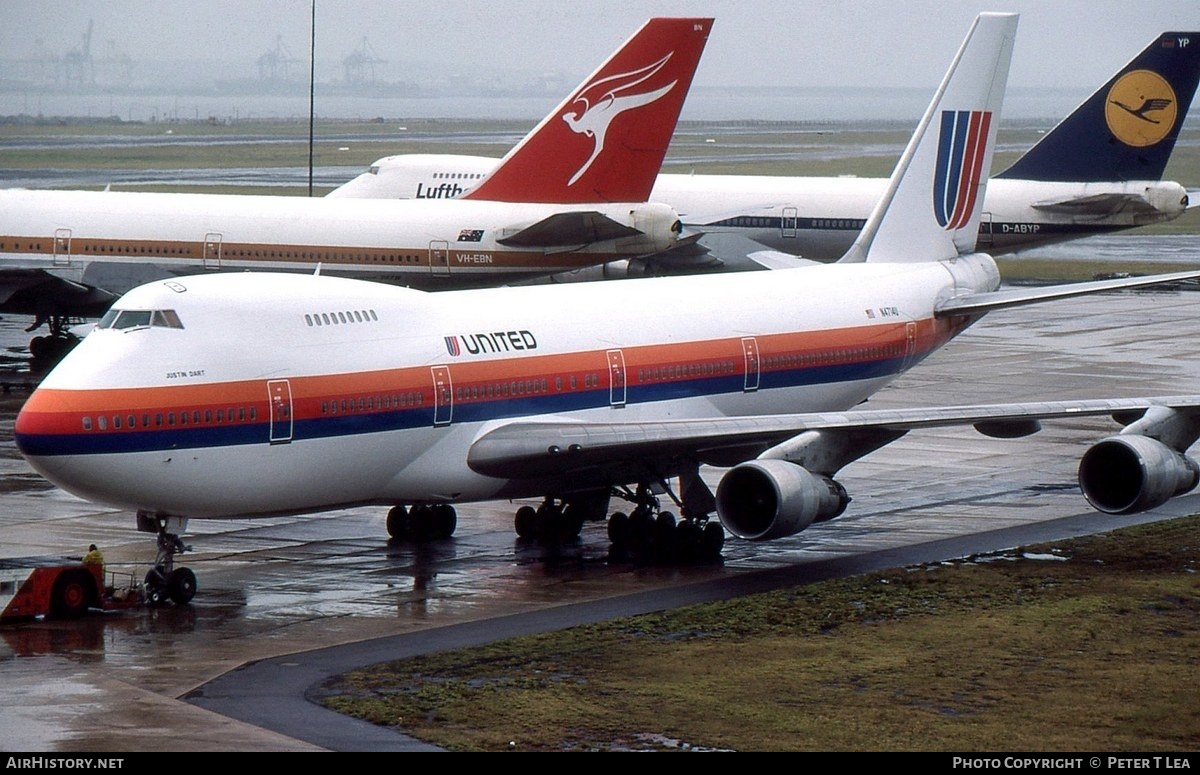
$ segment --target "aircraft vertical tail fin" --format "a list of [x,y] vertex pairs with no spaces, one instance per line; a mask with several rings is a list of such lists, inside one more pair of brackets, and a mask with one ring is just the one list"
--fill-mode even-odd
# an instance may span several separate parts
[[1161,180],[1200,80],[1200,32],[1164,32],[1013,164],[995,177],[1044,181],[1085,181]]
[[982,206],[1018,20],[1017,14],[983,13],[977,17],[899,161],[885,191],[860,234],[841,262],[894,262],[939,260],[974,251]]
[[505,156],[496,170],[460,198],[501,201],[575,204],[589,202],[646,202],[657,177],[712,24],[712,18],[652,18]]

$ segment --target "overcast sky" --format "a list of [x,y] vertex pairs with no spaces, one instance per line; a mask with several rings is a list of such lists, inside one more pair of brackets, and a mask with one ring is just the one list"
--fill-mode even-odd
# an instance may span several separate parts
[[[952,0],[528,0],[439,0],[435,2],[404,2],[397,0],[316,0],[317,63],[337,63],[367,41],[378,57],[410,67],[437,68],[449,73],[475,74],[499,67],[563,73],[572,84],[588,73],[650,16],[712,16],[717,20],[694,83],[701,85],[933,86],[938,82],[974,16],[981,11],[1013,11],[1021,14],[1009,85],[1094,88],[1163,31],[1200,30],[1200,0],[1014,0],[992,3]],[[93,20],[92,54],[120,51],[136,60],[205,58],[253,63],[279,41],[296,57],[309,57],[310,0],[1,0],[0,5],[0,52],[4,58],[22,57],[38,50],[65,52],[80,45],[89,20]]]

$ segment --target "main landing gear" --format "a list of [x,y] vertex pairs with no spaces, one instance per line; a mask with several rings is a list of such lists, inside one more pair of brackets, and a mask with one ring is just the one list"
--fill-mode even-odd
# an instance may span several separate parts
[[720,561],[725,535],[722,525],[706,511],[697,516],[677,501],[676,505],[681,508],[681,516],[660,507],[659,499],[651,487],[643,483],[633,491],[624,488],[616,494],[634,505],[628,513],[617,511],[608,520],[608,535],[611,542],[613,555],[637,561],[668,565],[710,564]]
[[[608,520],[607,531],[610,542],[610,559],[661,564],[708,564],[720,561],[725,539],[724,528],[713,515],[716,509],[712,493],[699,477],[698,466],[694,465],[679,475],[681,501],[661,477],[647,477],[634,488],[622,487],[592,490],[563,497],[547,496],[539,506],[522,505],[515,512],[514,527],[519,539],[554,543],[578,540],[585,522]],[[457,527],[457,514],[453,506],[445,502],[409,505],[397,504],[389,510],[385,523],[391,539],[419,542],[450,538]],[[610,501],[614,496],[633,504],[629,512],[617,511],[606,517]],[[660,508],[659,496],[664,494],[670,496],[679,513]]]
[[410,507],[396,505],[390,509],[387,516],[386,525],[389,536],[397,540],[405,540],[422,541],[448,538],[452,536],[457,526],[457,513],[452,505],[443,503],[417,504]]
[[189,603],[195,595],[197,584],[195,573],[186,567],[175,567],[174,556],[191,550],[190,546],[185,546],[175,530],[182,532],[187,523],[185,519],[169,517],[159,517],[140,512],[137,516],[139,530],[156,533],[158,550],[154,566],[147,573],[144,579],[144,588],[147,602],[154,604],[169,600],[180,605]]
[[82,340],[71,331],[72,326],[82,324],[85,320],[57,314],[44,314],[38,316],[34,323],[24,330],[28,333],[32,332],[44,325],[48,328],[48,334],[35,336],[31,339],[28,346],[31,358],[30,369],[37,373],[47,372],[52,368]]
[[[573,503],[548,496],[537,508],[527,505],[521,506],[516,512],[514,518],[514,528],[519,538],[529,540],[560,541],[568,541],[578,538],[587,519],[586,508],[582,503]],[[603,519],[603,511],[598,518]]]
[[[682,502],[671,490],[665,480],[648,478],[633,489],[622,487],[561,498],[547,496],[539,506],[523,505],[515,512],[514,525],[519,539],[553,542],[570,541],[578,538],[586,521],[605,521],[611,497],[616,497],[633,504],[629,512],[617,511],[608,517],[607,533],[611,543],[610,559],[682,565],[719,562],[726,534],[719,521],[709,516],[715,512],[715,502],[708,488],[699,478],[698,468],[680,475]],[[671,497],[680,515],[660,507],[659,497],[662,493]]]

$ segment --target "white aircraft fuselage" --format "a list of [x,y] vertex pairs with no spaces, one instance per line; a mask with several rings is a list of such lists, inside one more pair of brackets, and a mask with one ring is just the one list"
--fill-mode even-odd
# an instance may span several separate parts
[[[650,199],[674,206],[684,224],[702,232],[735,232],[774,250],[817,260],[839,259],[851,245],[888,185],[885,178],[686,174],[659,174]],[[980,219],[978,248],[994,254],[1009,253],[1086,236],[1112,232],[1173,220],[1188,208],[1188,191],[1176,181],[1158,180],[1111,182],[1040,181],[997,177],[989,180]],[[465,193],[471,182],[495,167],[497,160],[486,157],[412,154],[384,157],[366,171],[329,194],[327,198],[384,198],[438,200]]]
[[[848,409],[961,332],[974,318],[933,316],[935,302],[949,295],[996,288],[998,277],[992,259],[981,255],[947,262],[842,265],[760,273],[434,293],[316,276],[248,274],[193,277],[147,285],[125,296],[26,402],[15,431],[23,452],[38,471],[82,497],[124,508],[197,517],[267,514],[375,503],[447,502],[541,495],[615,484],[583,478],[566,467],[553,481],[482,474],[470,466],[472,443],[493,425],[517,418],[638,423],[743,415]],[[253,337],[256,347],[232,352],[219,343]]]
[[[677,243],[679,220],[670,206],[648,203],[572,206],[463,200],[428,202],[202,194],[0,190],[0,254],[7,269],[38,267],[70,281],[87,282],[103,272],[99,286],[118,294],[149,280],[218,270],[311,271],[319,264],[324,272],[432,289],[503,283],[669,249]],[[503,244],[531,225],[572,212],[600,214],[610,228],[619,223],[622,236],[577,242],[543,233],[517,244]]]

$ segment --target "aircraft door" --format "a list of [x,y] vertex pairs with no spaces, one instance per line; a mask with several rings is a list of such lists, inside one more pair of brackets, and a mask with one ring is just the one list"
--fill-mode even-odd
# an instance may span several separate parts
[[55,230],[53,253],[53,257],[52,262],[54,266],[70,266],[71,262],[71,229],[67,228],[60,228]]
[[798,225],[798,211],[796,207],[792,206],[785,206],[782,211],[781,226],[781,238],[796,238]]
[[614,408],[620,408],[626,406],[627,390],[627,385],[624,358],[622,350],[608,350],[607,355],[610,378],[610,405]]
[[756,339],[752,337],[743,337],[742,341],[745,369],[744,393],[758,391],[760,376],[759,353]]
[[289,380],[267,380],[270,419],[269,439],[271,444],[281,444],[290,443],[293,436],[292,399]]
[[432,275],[450,277],[449,251],[449,243],[444,240],[432,240],[429,244],[429,264]]
[[452,419],[453,403],[453,390],[449,366],[432,366],[431,371],[433,384],[434,412],[433,422],[434,426],[441,426],[450,424]]
[[916,332],[917,326],[915,322],[910,321],[906,323],[905,332],[905,349],[902,369],[906,370],[913,365],[916,353]]
[[221,267],[222,249],[222,233],[209,233],[205,235],[203,247],[203,267],[207,270],[219,270]]

